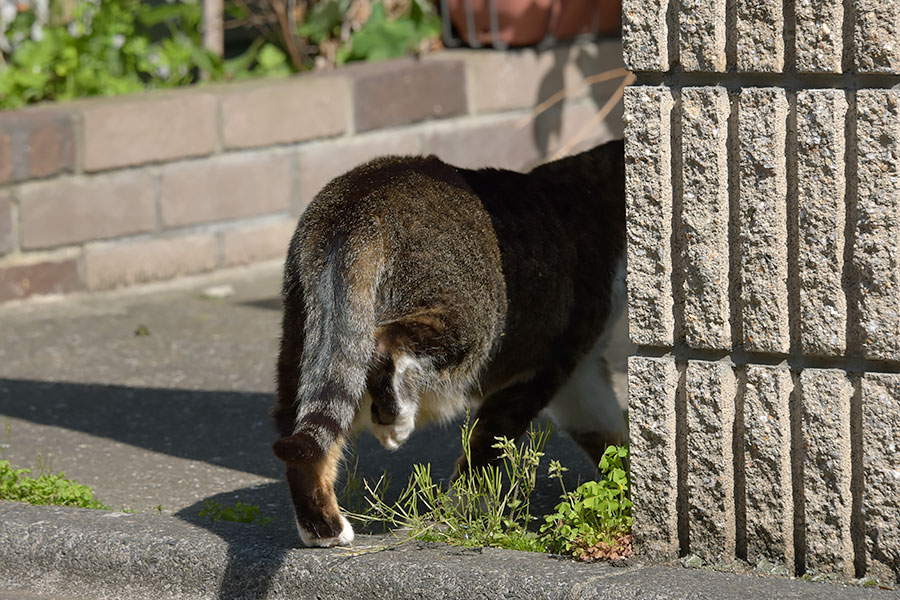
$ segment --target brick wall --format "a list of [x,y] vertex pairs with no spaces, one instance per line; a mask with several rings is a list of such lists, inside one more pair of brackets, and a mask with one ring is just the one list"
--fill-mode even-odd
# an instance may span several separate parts
[[737,558],[765,570],[900,581],[900,105],[900,2],[894,0],[791,2],[773,0],[625,0],[623,35],[625,62],[639,77],[625,95],[630,335],[641,348],[628,362],[636,541],[645,555],[666,559],[693,554],[710,564],[729,564]]
[[[325,182],[371,157],[386,154],[433,153],[461,167],[497,166],[524,170],[539,163],[585,132],[576,150],[622,135],[621,105],[598,125],[591,118],[617,88],[619,80],[588,87],[578,86],[588,76],[623,66],[619,40],[561,46],[551,50],[506,52],[456,50],[426,57],[352,66],[328,73],[106,99],[95,99],[0,113],[0,301],[40,294],[102,289],[283,257],[298,216]],[[573,88],[566,101],[535,120],[527,119],[534,106],[567,86]]]

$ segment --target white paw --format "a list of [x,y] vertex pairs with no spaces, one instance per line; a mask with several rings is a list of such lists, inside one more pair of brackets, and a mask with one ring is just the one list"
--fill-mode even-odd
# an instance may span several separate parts
[[400,417],[393,424],[387,425],[377,424],[373,423],[372,428],[373,433],[385,449],[394,451],[409,438],[415,427],[414,419]]
[[354,538],[354,532],[350,523],[342,514],[341,519],[343,524],[343,528],[340,534],[334,537],[320,538],[305,530],[297,522],[298,531],[302,541],[308,547],[330,547],[338,545],[344,546],[351,544]]

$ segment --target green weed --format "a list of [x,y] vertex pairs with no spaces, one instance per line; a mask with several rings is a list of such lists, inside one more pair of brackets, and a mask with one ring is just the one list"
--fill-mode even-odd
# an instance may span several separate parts
[[0,445],[0,499],[24,502],[36,505],[55,505],[110,510],[109,507],[96,500],[90,487],[65,478],[65,474],[51,475],[51,461],[45,462],[42,456],[38,454],[38,474],[27,468],[14,468],[6,458],[5,450],[10,446],[9,441],[11,437],[11,424],[9,419],[4,420],[5,442]]
[[209,518],[212,522],[223,521],[250,523],[260,525],[267,525],[272,523],[274,519],[270,517],[261,515],[260,507],[256,505],[246,504],[239,502],[232,506],[225,506],[218,502],[213,500],[206,500],[202,509],[197,515]]
[[47,473],[33,475],[31,469],[23,468],[14,468],[8,460],[2,459],[0,463],[0,499],[24,502],[36,505],[56,505],[109,510],[108,506],[95,499],[92,488],[66,478],[64,473],[54,475]]
[[[624,557],[630,554],[631,503],[628,497],[628,482],[624,464],[628,454],[627,446],[608,448],[600,464],[604,477],[601,481],[584,483],[575,492],[567,492],[564,485],[562,499],[555,512],[545,517],[539,531],[528,525],[539,519],[531,514],[530,498],[535,486],[537,473],[550,430],[532,427],[521,444],[499,437],[493,447],[500,451],[501,459],[499,465],[473,469],[460,475],[446,489],[433,479],[430,463],[414,465],[410,480],[395,503],[387,503],[384,498],[387,487],[383,476],[373,486],[363,479],[367,510],[350,513],[350,517],[364,524],[377,523],[416,539],[443,542],[461,546],[490,546],[520,550],[569,554],[584,559]],[[470,442],[474,425],[467,419],[461,430],[462,445],[467,462],[471,459]],[[549,474],[562,482],[562,474],[566,469],[552,460]]]
[[572,555],[582,559],[615,557],[630,554],[630,533],[632,521],[628,479],[625,464],[628,454],[628,446],[608,446],[599,464],[602,479],[581,484],[574,492],[567,492],[561,475],[566,469],[557,461],[551,461],[549,475],[558,479],[562,488],[562,501],[556,507],[555,512],[544,517],[545,522],[540,529],[550,551]]
[[[387,504],[383,498],[385,486],[383,479],[372,486],[365,482],[369,507],[365,513],[351,515],[363,522],[378,522],[396,530],[407,531],[410,537],[430,541],[437,541],[463,546],[490,546],[543,552],[546,546],[536,533],[529,530],[528,524],[535,519],[530,510],[530,497],[535,485],[537,469],[550,431],[532,428],[526,435],[524,443],[520,445],[501,437],[495,445],[502,457],[500,465],[471,469],[457,477],[446,490],[433,478],[430,465],[415,465],[408,484],[394,504]],[[470,427],[467,422],[462,429],[462,443],[467,461],[471,459],[469,445],[474,424]]]

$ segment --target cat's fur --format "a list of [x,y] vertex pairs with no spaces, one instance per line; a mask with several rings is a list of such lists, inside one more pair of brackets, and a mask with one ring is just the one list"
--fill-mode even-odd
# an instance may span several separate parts
[[527,174],[492,169],[468,170],[447,165],[435,157],[387,157],[373,160],[328,183],[305,211],[291,242],[284,273],[282,342],[278,365],[278,396],[274,414],[281,438],[274,445],[275,454],[284,461],[300,534],[306,545],[327,546],[352,542],[353,530],[339,512],[332,486],[345,439],[355,429],[370,427],[384,446],[392,450],[404,442],[415,428],[429,420],[447,420],[459,414],[470,400],[479,404],[471,449],[472,464],[483,465],[495,459],[494,436],[518,437],[544,407],[597,463],[606,444],[624,439],[625,423],[611,388],[606,364],[600,353],[612,323],[623,306],[625,226],[623,143],[618,141],[537,168]]

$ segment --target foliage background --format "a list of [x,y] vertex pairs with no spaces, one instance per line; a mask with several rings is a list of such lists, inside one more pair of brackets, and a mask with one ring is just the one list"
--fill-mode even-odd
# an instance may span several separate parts
[[226,81],[258,76],[281,76],[304,70],[329,68],[353,60],[379,60],[439,48],[440,21],[426,0],[231,0],[226,5],[226,27],[248,33],[248,40],[222,58],[204,48],[202,41],[202,8],[199,0],[155,0],[0,0],[0,108],[12,108],[43,101],[64,100],[87,96],[105,96],[188,85],[204,81]]

